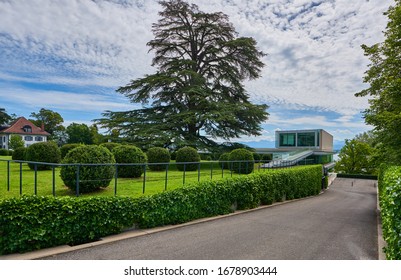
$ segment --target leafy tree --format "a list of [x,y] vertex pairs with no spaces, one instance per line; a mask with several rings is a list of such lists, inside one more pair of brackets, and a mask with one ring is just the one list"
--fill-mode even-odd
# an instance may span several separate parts
[[388,23],[384,33],[385,37],[384,42],[378,43],[372,46],[361,45],[367,57],[368,56],[371,62],[368,69],[365,74],[364,81],[370,85],[368,88],[356,94],[356,96],[368,96],[372,98],[369,101],[370,107],[364,111],[365,122],[373,126],[379,142],[381,142],[382,158],[389,162],[401,164],[401,132],[401,55],[401,0],[396,0],[394,6],[391,6],[385,14],[388,16]]
[[341,150],[339,154],[339,159],[336,164],[335,169],[337,172],[349,174],[374,174],[375,170],[374,154],[374,150],[369,144],[353,139],[352,140],[346,139],[345,144]]
[[72,123],[66,128],[66,132],[68,136],[68,138],[67,143],[71,144],[72,143],[93,144],[93,142],[92,133],[90,129],[86,124],[82,124]]
[[91,134],[93,144],[99,144],[103,142],[103,135],[99,133],[98,128],[96,124],[94,124],[89,127]]
[[158,146],[169,146],[173,140],[179,146],[187,145],[200,147],[216,145],[212,139],[220,138],[227,139],[240,137],[240,135],[260,135],[260,123],[268,118],[267,105],[256,105],[251,103],[242,81],[259,78],[264,64],[261,59],[265,54],[259,51],[253,38],[238,37],[236,32],[227,15],[221,12],[207,13],[199,10],[197,5],[187,3],[181,0],[159,1],[163,8],[160,20],[151,27],[155,38],[147,44],[155,54],[152,65],[158,68],[156,73],[133,80],[125,86],[120,87],[117,91],[130,99],[132,103],[141,103],[144,108],[125,112],[114,112],[108,111],[103,114],[104,118],[96,121],[110,130],[118,129],[122,135],[131,138],[133,142],[153,143]]
[[65,130],[65,128],[62,124],[64,121],[60,114],[51,110],[43,108],[42,107],[38,113],[32,112],[30,116],[34,118],[34,119],[29,120],[33,122],[36,126],[41,127],[42,123],[43,123],[46,131],[51,134],[50,140],[51,139],[55,139],[59,134]]
[[4,125],[7,124],[12,121],[16,118],[16,115],[14,114],[9,115],[4,108],[0,108],[0,125]]
[[10,137],[9,144],[9,148],[12,150],[16,150],[18,148],[24,147],[25,143],[21,136],[19,135],[13,135]]

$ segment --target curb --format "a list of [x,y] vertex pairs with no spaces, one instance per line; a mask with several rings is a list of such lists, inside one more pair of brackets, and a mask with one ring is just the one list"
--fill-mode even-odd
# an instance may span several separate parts
[[19,253],[0,256],[0,260],[33,260],[60,254],[93,247],[118,241],[147,235],[155,233],[184,227],[217,220],[224,218],[256,211],[278,206],[289,203],[308,199],[316,197],[324,193],[324,190],[320,194],[313,196],[279,202],[269,205],[264,205],[256,208],[243,210],[239,210],[229,214],[199,219],[185,223],[176,225],[170,225],[158,227],[150,229],[130,229],[118,234],[109,236],[102,238],[98,241],[83,244],[74,246],[64,245],[50,248],[42,249],[36,251],[18,254]]
[[378,241],[378,259],[381,260],[386,260],[386,256],[383,249],[387,246],[387,245],[383,237],[382,227],[381,218],[381,211],[379,197],[379,193],[378,184],[375,183],[375,185],[377,192],[377,207],[376,211],[377,215],[377,221]]

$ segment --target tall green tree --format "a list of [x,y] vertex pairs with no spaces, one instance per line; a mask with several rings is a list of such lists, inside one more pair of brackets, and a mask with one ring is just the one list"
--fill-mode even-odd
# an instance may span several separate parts
[[36,126],[41,127],[42,123],[44,124],[45,130],[49,133],[54,137],[55,136],[60,132],[65,130],[65,127],[63,125],[64,120],[60,114],[54,111],[47,109],[43,108],[42,107],[38,113],[32,112],[29,117],[35,118],[31,120]]
[[5,125],[12,121],[15,117],[15,115],[9,115],[4,108],[0,108],[0,126],[3,125]]
[[72,123],[66,128],[66,132],[68,136],[68,138],[67,143],[71,144],[72,143],[93,144],[93,140],[92,136],[93,136],[91,129],[85,124],[81,123],[83,124]]
[[375,164],[373,156],[374,154],[374,149],[368,144],[364,142],[359,141],[356,139],[351,139],[353,140],[346,139],[343,147],[340,151],[339,155],[339,159],[336,163],[335,170],[337,172],[349,174],[375,174]]
[[97,121],[104,127],[120,130],[120,135],[131,138],[133,142],[151,142],[157,145],[168,145],[172,142],[200,147],[216,145],[213,139],[220,138],[227,139],[240,137],[242,135],[260,135],[261,129],[260,124],[268,118],[267,105],[258,105],[252,104],[243,84],[245,80],[259,79],[264,63],[260,60],[265,54],[257,48],[257,43],[253,38],[239,37],[227,15],[221,12],[207,13],[200,10],[197,5],[187,3],[181,0],[159,1],[163,9],[160,13],[160,20],[151,26],[155,38],[146,44],[155,54],[152,65],[158,68],[156,73],[132,80],[125,86],[120,87],[117,91],[129,98],[132,103],[142,103],[142,109],[123,112],[114,112],[108,111],[103,114],[104,118]]
[[401,0],[395,0],[395,5],[390,7],[385,14],[388,18],[388,23],[384,33],[385,37],[384,42],[378,43],[372,46],[361,45],[366,55],[370,60],[369,69],[365,72],[364,82],[369,84],[368,88],[356,94],[356,96],[370,96],[369,102],[370,107],[364,111],[365,123],[372,125],[377,136],[378,141],[382,143],[382,158],[391,163],[401,164],[401,70]]

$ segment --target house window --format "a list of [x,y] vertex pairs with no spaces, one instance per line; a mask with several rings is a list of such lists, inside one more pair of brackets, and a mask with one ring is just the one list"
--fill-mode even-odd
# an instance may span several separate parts
[[296,143],[295,138],[296,140],[295,133],[286,133],[284,134],[280,134],[280,146],[287,147],[294,147]]
[[297,142],[297,146],[300,147],[313,147],[317,146],[315,142],[315,132],[308,132],[306,133],[298,133]]
[[24,139],[26,141],[33,141],[33,137],[31,136],[25,136]]
[[41,136],[36,136],[35,139],[35,141],[43,141],[43,137]]
[[23,128],[24,132],[31,133],[32,131],[32,127],[28,125],[25,125]]

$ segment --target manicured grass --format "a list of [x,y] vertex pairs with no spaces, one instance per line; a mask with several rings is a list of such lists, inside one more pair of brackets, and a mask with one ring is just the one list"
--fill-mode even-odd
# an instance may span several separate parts
[[[223,173],[217,162],[206,162],[201,162],[201,169],[199,173],[197,171],[185,172],[185,180],[183,171],[178,171],[174,162],[169,167],[166,186],[166,171],[151,171],[147,168],[145,182],[145,193],[143,193],[144,179],[144,175],[140,178],[117,178],[117,196],[125,196],[138,197],[144,195],[150,195],[168,190],[179,188],[186,185],[200,181],[213,180],[217,180],[224,178],[239,176],[247,176],[233,173],[225,169]],[[0,199],[20,196],[21,190],[23,195],[31,195],[35,194],[35,172],[29,169],[28,164],[10,163],[10,182],[8,191],[8,181],[7,176],[8,170],[6,161],[0,161]],[[53,195],[53,173],[50,169],[49,171],[37,171],[36,195]],[[54,177],[55,183],[55,196],[75,196],[75,192],[66,187],[60,177],[60,168],[56,168]],[[97,192],[88,194],[84,194],[81,196],[114,196],[116,181],[113,179],[108,187]],[[22,183],[20,187],[20,169],[22,167]],[[11,159],[11,157],[0,156],[0,159]],[[255,172],[258,172],[258,166],[255,164]]]

